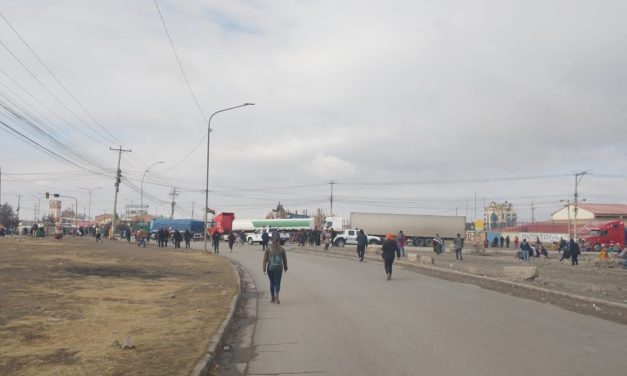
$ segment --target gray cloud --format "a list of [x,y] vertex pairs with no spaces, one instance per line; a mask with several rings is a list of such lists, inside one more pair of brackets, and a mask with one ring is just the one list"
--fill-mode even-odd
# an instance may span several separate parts
[[[280,199],[298,210],[327,206],[328,186],[260,192],[221,191],[229,187],[244,188],[323,183],[335,178],[338,182],[420,181],[557,174],[589,169],[598,173],[622,173],[627,137],[626,49],[622,48],[627,32],[623,19],[627,6],[621,1],[586,2],[448,1],[433,3],[409,1],[309,2],[218,1],[160,1],[161,8],[186,71],[206,117],[213,111],[252,100],[257,105],[214,117],[211,150],[211,178],[217,210],[236,208],[242,216],[260,215]],[[169,170],[206,136],[206,126],[189,96],[154,7],[150,2],[69,2],[7,1],[1,10],[73,93],[135,156],[124,156],[123,169],[129,177],[140,178],[146,165],[161,159],[169,162],[149,173],[145,191],[166,201],[168,188],[154,185],[153,181],[181,186],[180,206],[190,213],[193,200],[197,211],[203,200],[206,144],[201,143],[186,161]],[[547,215],[572,193],[571,177],[528,181],[375,187],[337,185],[339,212],[363,210],[454,213],[478,192],[479,197],[508,199],[523,208],[533,200],[541,202],[536,217]],[[24,146],[3,131],[0,144],[3,172],[69,169]],[[51,107],[81,126],[2,50],[0,67]],[[582,195],[624,202],[625,180],[589,176],[582,185]],[[0,38],[78,114],[78,110],[3,23]],[[115,155],[107,149],[109,142],[96,143],[68,130],[80,149],[115,166]],[[97,210],[111,209],[112,180],[95,178],[94,183],[108,188],[97,193]],[[14,180],[3,192],[3,201],[20,192],[38,193],[43,188]],[[59,189],[74,190],[85,183],[77,179],[46,180]],[[137,193],[123,189],[122,198],[138,201]],[[167,204],[151,202],[163,214]],[[530,217],[530,209],[524,208],[520,217]],[[5,77],[0,80],[19,92]],[[68,128],[50,116],[56,126]]]

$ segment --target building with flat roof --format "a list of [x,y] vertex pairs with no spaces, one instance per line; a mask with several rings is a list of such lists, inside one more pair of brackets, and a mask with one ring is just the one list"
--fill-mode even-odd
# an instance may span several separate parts
[[[599,221],[622,220],[627,219],[627,204],[604,204],[582,203],[577,203],[577,221],[586,222]],[[551,217],[553,221],[565,221],[574,220],[575,216],[575,208],[573,202],[570,205],[566,206],[552,214]]]

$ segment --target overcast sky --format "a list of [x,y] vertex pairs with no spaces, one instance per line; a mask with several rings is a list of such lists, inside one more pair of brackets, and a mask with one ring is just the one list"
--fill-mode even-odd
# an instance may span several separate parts
[[[256,105],[218,114],[212,120],[209,206],[219,211],[234,211],[239,218],[261,217],[280,201],[290,210],[329,209],[330,181],[334,179],[334,213],[345,216],[354,211],[465,215],[471,219],[482,214],[484,201],[512,201],[522,219],[531,219],[533,201],[535,220],[543,220],[560,208],[560,199],[573,199],[574,172],[588,170],[580,185],[580,197],[592,202],[627,202],[627,47],[627,1],[357,1],[157,0],[200,110],[195,104],[176,60],[153,0],[90,0],[78,1],[2,0],[0,12],[76,100],[67,93],[4,20],[0,21],[0,126],[0,167],[2,171],[2,199],[15,207],[21,194],[22,217],[30,219],[45,190],[79,198],[79,211],[87,210],[88,194],[78,187],[93,188],[91,215],[112,211],[117,154],[109,146],[133,150],[122,155],[122,181],[117,210],[140,202],[139,183],[147,166],[162,160],[145,175],[144,199],[150,213],[169,215],[170,187],[177,187],[175,218],[201,217],[205,188],[207,120],[212,112],[250,101]],[[19,137],[16,130],[83,168],[55,158]],[[63,208],[73,205],[73,200],[64,200]]]

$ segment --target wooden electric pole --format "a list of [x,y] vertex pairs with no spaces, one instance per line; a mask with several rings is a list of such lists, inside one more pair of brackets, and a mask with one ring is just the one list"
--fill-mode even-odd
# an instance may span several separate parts
[[111,224],[111,228],[109,232],[109,239],[114,239],[114,234],[116,226],[117,208],[117,199],[119,190],[119,186],[121,181],[121,172],[120,168],[121,158],[122,152],[132,152],[132,149],[126,150],[120,146],[118,149],[110,147],[108,148],[113,151],[118,151],[118,161],[117,165],[115,186],[114,201],[112,219]]

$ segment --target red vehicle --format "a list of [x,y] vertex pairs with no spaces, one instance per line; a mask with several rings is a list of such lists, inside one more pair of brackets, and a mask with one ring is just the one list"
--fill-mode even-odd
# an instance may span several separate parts
[[234,213],[229,213],[223,212],[225,213],[220,213],[213,218],[212,224],[208,231],[210,236],[217,232],[221,235],[229,233],[232,229],[232,224],[235,217]]
[[610,221],[608,222],[586,226],[580,230],[580,237],[591,250],[598,251],[600,250],[602,244],[620,244],[621,248],[625,246],[626,242],[627,234],[623,221]]

